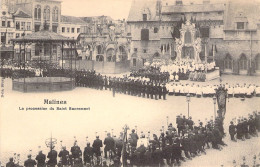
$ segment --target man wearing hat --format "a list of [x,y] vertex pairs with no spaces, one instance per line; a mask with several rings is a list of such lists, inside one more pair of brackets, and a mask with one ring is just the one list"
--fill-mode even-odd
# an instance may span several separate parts
[[24,166],[27,167],[34,167],[36,165],[36,161],[31,158],[31,153],[30,155],[29,153],[28,158],[24,163]]
[[231,137],[231,138],[232,141],[236,141],[234,135],[235,137],[236,131],[236,127],[233,122],[232,120],[230,123],[229,129],[229,133]]
[[93,148],[91,147],[89,141],[87,144],[87,148],[86,146],[83,153],[84,161],[85,166],[86,164],[90,164],[93,157]]

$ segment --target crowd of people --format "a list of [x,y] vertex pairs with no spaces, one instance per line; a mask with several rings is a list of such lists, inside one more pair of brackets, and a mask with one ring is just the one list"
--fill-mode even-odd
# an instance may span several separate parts
[[258,137],[258,132],[260,132],[260,112],[257,113],[255,110],[253,113],[248,115],[248,118],[240,117],[237,119],[237,123],[235,118],[230,122],[229,131],[230,136],[232,141],[237,141],[237,139],[244,141],[246,139],[250,139],[250,137]]
[[[42,167],[47,165],[50,166],[121,166],[123,162],[129,166],[147,166],[180,165],[181,163],[206,153],[206,149],[211,148],[221,150],[223,146],[227,146],[222,140],[225,135],[223,127],[223,121],[217,117],[214,122],[213,119],[203,122],[198,119],[198,123],[193,122],[192,117],[187,118],[183,115],[178,115],[176,118],[176,127],[174,127],[172,123],[167,124],[166,130],[162,129],[160,130],[160,134],[154,134],[151,136],[150,132],[144,134],[141,130],[138,135],[137,129],[132,129],[127,136],[126,130],[130,127],[125,127],[118,137],[108,132],[103,142],[97,134],[96,139],[92,142],[87,140],[86,147],[82,150],[75,139],[73,146],[69,150],[61,144],[61,149],[58,153],[54,145],[51,145],[51,150],[46,156],[41,149],[35,157],[35,161],[29,153],[28,159],[24,161],[24,167],[32,167],[36,165]],[[5,165],[8,167],[12,167],[20,162],[11,157],[9,162]],[[254,114],[254,118],[259,120],[260,112]],[[257,129],[260,130],[258,121]],[[252,131],[252,133],[257,134],[257,132]],[[249,134],[250,132],[250,124],[249,126]]]
[[155,81],[148,81],[143,78],[138,78],[123,76],[125,77],[111,77],[103,76],[99,74],[96,74],[96,72],[92,70],[93,71],[77,71],[76,74],[76,85],[78,86],[94,88],[99,90],[103,90],[103,89],[112,91],[114,97],[116,93],[128,94],[129,95],[147,98],[156,99],[154,100],[162,99],[166,100],[166,94],[168,93],[165,84],[158,83]]
[[151,67],[139,69],[138,71],[133,71],[130,73],[130,77],[137,78],[143,78],[152,82],[162,83],[167,82],[168,82],[170,78],[168,77],[170,77],[169,72],[161,72],[160,68],[158,67],[152,67],[151,65]]
[[[215,89],[216,89],[220,86],[218,85],[201,85],[193,83],[191,84],[173,83],[169,83],[165,85],[169,93],[169,95],[181,96],[185,96],[190,93],[190,96],[199,97],[213,97],[215,93]],[[228,95],[231,99],[232,97],[241,98],[250,98],[254,96],[260,97],[260,88],[258,85],[252,84],[233,84],[233,85],[226,83],[227,84],[222,84],[227,90]]]

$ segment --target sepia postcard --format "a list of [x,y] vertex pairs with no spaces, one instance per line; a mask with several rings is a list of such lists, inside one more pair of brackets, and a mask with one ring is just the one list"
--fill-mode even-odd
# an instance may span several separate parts
[[182,166],[187,167],[256,167],[260,165],[260,0],[84,0],[1,0],[0,15],[0,64],[0,167],[56,167],[106,167],[110,166],[117,167]]

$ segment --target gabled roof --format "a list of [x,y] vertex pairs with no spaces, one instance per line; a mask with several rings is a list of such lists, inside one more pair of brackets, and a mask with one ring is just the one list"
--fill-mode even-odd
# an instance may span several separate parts
[[75,40],[65,37],[57,33],[50,31],[43,30],[41,31],[35,32],[31,34],[26,35],[26,36],[14,39],[12,39],[12,41],[19,42],[31,42],[46,41],[50,42],[52,41],[56,42],[69,41],[75,41]]
[[61,18],[61,23],[65,23],[80,24],[86,24],[86,22],[80,18],[78,17],[70,16],[66,16],[62,15]]
[[143,14],[145,14],[144,11],[149,13],[148,20],[146,21],[158,21],[160,20],[160,16],[158,15],[156,15],[156,10],[157,0],[133,0],[130,10],[129,15],[127,20],[128,22],[143,21]]
[[16,12],[14,14],[15,17],[26,18],[30,18],[32,17],[20,8],[18,8]]
[[216,4],[199,4],[185,5],[181,5],[163,6],[162,8],[162,12],[163,14],[168,13],[186,13],[205,12],[209,12],[224,11],[225,9],[225,4],[223,3],[220,3]]

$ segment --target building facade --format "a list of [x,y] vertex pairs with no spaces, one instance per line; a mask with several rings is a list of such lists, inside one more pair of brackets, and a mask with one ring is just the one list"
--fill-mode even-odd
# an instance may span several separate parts
[[[236,74],[255,74],[259,72],[259,54],[260,26],[259,13],[260,10],[258,2],[241,2],[229,1],[212,3],[208,0],[204,0],[202,4],[197,4],[193,3],[185,4],[180,0],[173,1],[161,0],[151,0],[143,2],[134,0],[132,4],[127,22],[132,39],[130,52],[131,56],[131,64],[132,68],[137,69],[142,67],[146,61],[163,60],[175,60],[178,54],[178,44],[176,43],[181,37],[175,34],[182,33],[184,27],[186,27],[184,36],[192,31],[188,29],[185,25],[187,21],[195,25],[195,31],[201,39],[201,50],[198,57],[203,61],[216,61],[222,72]],[[185,47],[182,48],[182,53],[194,53],[193,48]],[[181,29],[175,31],[181,21],[182,22]]]

